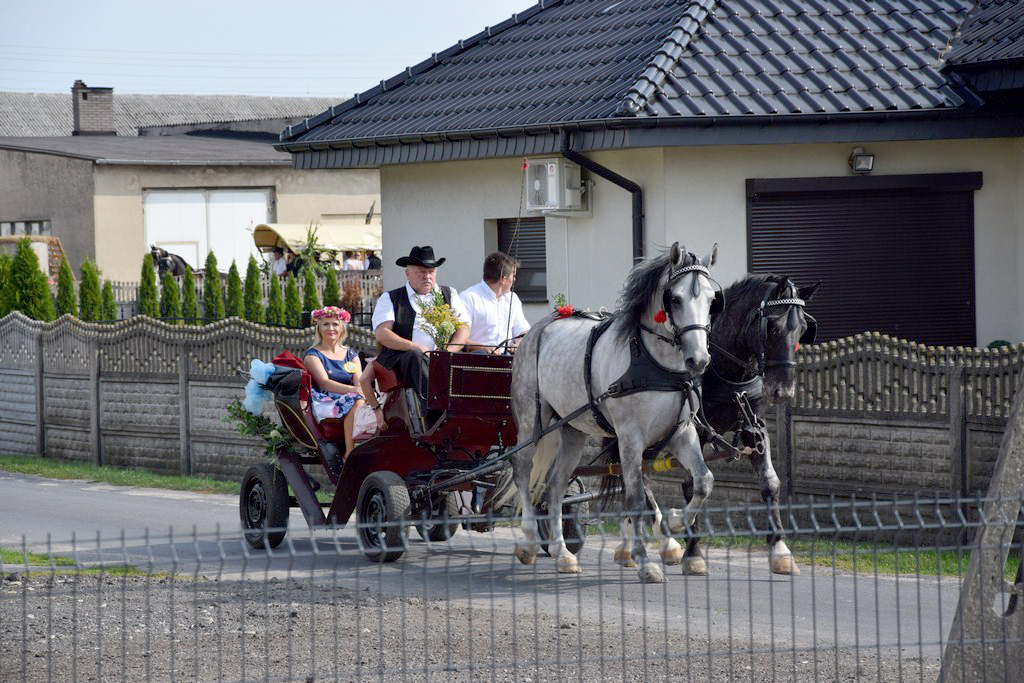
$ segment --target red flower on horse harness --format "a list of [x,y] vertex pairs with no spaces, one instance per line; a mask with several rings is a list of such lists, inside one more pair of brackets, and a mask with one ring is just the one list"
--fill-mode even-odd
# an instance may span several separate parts
[[656,323],[664,323],[667,319],[667,315],[665,310],[660,310],[655,313],[653,318]]
[[563,318],[570,317],[573,313],[573,307],[570,305],[566,305],[557,307],[558,318]]

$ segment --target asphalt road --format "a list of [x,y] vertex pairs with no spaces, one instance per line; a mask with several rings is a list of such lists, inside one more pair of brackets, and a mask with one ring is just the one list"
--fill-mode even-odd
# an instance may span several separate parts
[[56,481],[0,472],[0,545],[75,557],[81,565],[130,563],[141,569],[222,578],[330,580],[338,585],[381,595],[445,601],[476,608],[528,610],[601,621],[611,632],[644,624],[668,638],[684,634],[687,643],[729,640],[787,653],[796,668],[805,652],[847,648],[891,658],[937,662],[957,604],[959,585],[955,579],[848,572],[804,563],[802,575],[790,577],[770,575],[766,555],[755,541],[754,552],[714,549],[709,552],[709,577],[684,577],[678,568],[667,568],[667,584],[640,584],[633,569],[621,569],[611,559],[618,538],[589,537],[580,557],[583,573],[577,576],[556,575],[553,561],[542,554],[533,566],[523,566],[511,555],[516,531],[502,526],[485,535],[461,529],[449,543],[427,545],[413,531],[405,556],[388,565],[370,564],[359,551],[352,528],[310,534],[298,510],[292,510],[287,541],[272,553],[252,550],[241,540],[236,497],[111,486],[92,482]]

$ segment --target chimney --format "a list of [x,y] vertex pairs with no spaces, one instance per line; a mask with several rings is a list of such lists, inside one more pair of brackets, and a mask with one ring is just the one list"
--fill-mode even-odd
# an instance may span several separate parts
[[116,128],[114,119],[113,96],[113,88],[89,87],[80,80],[76,80],[72,86],[73,100],[73,135],[116,135]]

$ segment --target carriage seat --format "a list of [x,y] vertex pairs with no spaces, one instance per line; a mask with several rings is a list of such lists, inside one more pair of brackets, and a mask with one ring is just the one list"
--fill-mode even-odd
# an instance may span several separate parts
[[390,422],[392,416],[396,416],[414,433],[422,433],[425,429],[425,421],[414,389],[403,381],[399,380],[394,371],[385,367],[375,360],[371,362],[377,386],[378,392],[386,395],[383,405],[385,418]]
[[394,371],[385,367],[374,359],[372,362],[375,379],[379,392],[385,394],[395,389],[407,387],[408,385],[398,379]]

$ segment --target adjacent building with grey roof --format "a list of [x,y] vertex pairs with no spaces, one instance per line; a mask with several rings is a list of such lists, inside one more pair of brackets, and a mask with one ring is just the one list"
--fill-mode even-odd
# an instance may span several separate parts
[[[714,240],[722,245],[718,277],[726,284],[749,270],[791,273],[801,283],[824,280],[812,306],[826,340],[871,329],[932,344],[986,344],[997,339],[1024,340],[1024,118],[1021,73],[1024,8],[1012,0],[545,0],[382,81],[374,88],[281,131],[278,149],[290,152],[297,169],[379,168],[387,208],[386,263],[427,239],[439,253],[467,255],[445,273],[452,285],[471,283],[479,261],[492,248],[503,246],[529,255],[530,292],[547,291],[530,309],[535,318],[549,309],[550,297],[564,292],[575,305],[611,308],[634,256],[648,255],[677,240],[703,254]],[[565,195],[554,209],[528,210],[540,187]],[[550,185],[534,169],[551,169],[552,177],[562,182],[565,162],[582,166],[582,184],[569,167],[569,186]],[[384,273],[389,286],[401,280],[397,270]],[[579,210],[569,200],[586,196]]]

